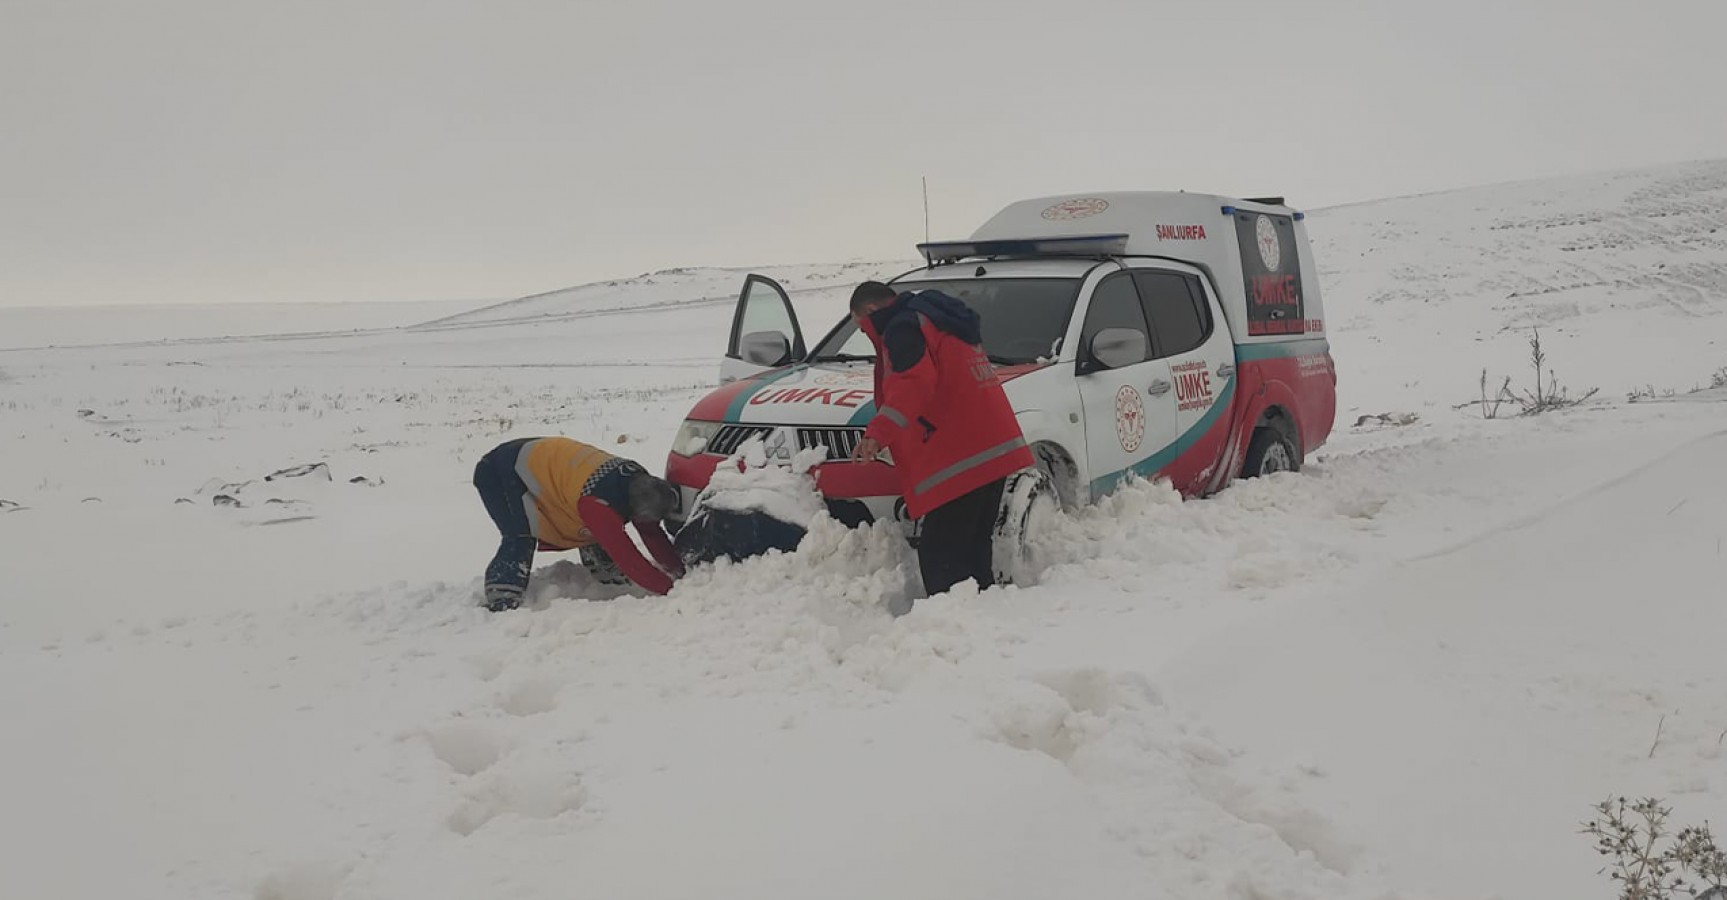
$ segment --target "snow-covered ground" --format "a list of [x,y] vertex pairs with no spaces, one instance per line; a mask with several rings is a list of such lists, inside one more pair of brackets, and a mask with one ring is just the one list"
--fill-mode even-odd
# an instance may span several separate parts
[[[824,897],[1510,898],[1612,896],[1578,821],[1609,794],[1666,796],[1682,821],[1727,820],[1727,679],[1717,649],[1726,629],[1727,389],[1707,389],[1727,350],[1727,163],[1713,163],[1393,200],[1313,213],[1342,397],[1337,434],[1301,474],[1242,484],[1197,503],[1142,484],[1062,524],[1046,543],[1053,564],[1036,586],[929,599],[898,620],[884,612],[916,568],[892,535],[818,523],[800,552],[693,572],[668,598],[604,597],[568,559],[543,556],[529,609],[497,616],[477,608],[478,578],[494,536],[468,480],[478,455],[509,437],[558,432],[598,441],[658,468],[684,411],[711,385],[741,270],[685,270],[533,297],[411,327],[279,324],[297,337],[161,342],[169,334],[108,334],[125,345],[0,352],[0,798],[0,892],[6,896],[155,898]],[[1585,406],[1530,419],[1454,408],[1478,394],[1481,369],[1525,389],[1528,325],[1541,324],[1551,366],[1572,392],[1601,389]],[[817,335],[837,318],[851,284],[908,268],[901,262],[777,268]],[[1358,418],[1413,413],[1403,426]]]

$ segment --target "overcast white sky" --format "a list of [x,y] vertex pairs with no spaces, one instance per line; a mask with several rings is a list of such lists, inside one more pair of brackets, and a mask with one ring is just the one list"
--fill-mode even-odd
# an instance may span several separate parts
[[1185,189],[1239,195],[1280,193],[1302,208],[1496,181],[1727,155],[1727,0],[1381,0],[1193,0],[952,0],[626,0],[339,0],[0,0],[0,304],[501,298],[676,265],[733,265],[912,257],[923,232],[919,177],[930,177],[934,237],[962,237],[998,207],[1021,196],[1107,189]]

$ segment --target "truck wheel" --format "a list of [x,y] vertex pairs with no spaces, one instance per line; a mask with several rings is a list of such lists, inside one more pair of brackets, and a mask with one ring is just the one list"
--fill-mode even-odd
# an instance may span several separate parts
[[1242,474],[1243,478],[1261,477],[1276,472],[1299,472],[1301,467],[1300,456],[1293,439],[1287,434],[1285,426],[1281,423],[1273,423],[1256,428],[1245,456]]
[[1045,534],[1053,519],[1060,511],[1060,502],[1050,475],[1041,468],[1031,468],[1009,476],[1004,487],[1000,508],[992,533],[993,541],[992,563],[996,583],[1002,585],[1033,583],[1044,566],[1036,541]]

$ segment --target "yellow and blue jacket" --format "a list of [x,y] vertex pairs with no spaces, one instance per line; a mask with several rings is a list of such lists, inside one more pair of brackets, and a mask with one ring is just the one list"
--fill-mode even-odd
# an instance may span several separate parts
[[585,497],[596,498],[619,512],[628,509],[628,485],[631,477],[646,470],[633,461],[611,454],[591,445],[563,437],[547,437],[533,440],[524,445],[517,458],[516,471],[529,490],[532,502],[525,505],[534,536],[544,544],[563,549],[572,549],[597,543],[598,539],[583,514],[581,501]]

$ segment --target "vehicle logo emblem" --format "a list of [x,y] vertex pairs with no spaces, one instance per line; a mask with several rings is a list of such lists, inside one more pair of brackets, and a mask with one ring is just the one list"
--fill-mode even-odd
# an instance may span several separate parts
[[1115,404],[1116,414],[1116,427],[1120,443],[1124,451],[1131,454],[1136,452],[1142,445],[1146,424],[1144,403],[1136,387],[1124,384],[1118,391]]
[[766,456],[770,459],[776,459],[791,460],[794,454],[791,430],[786,428],[780,428],[773,431],[764,441],[764,449]]
[[1109,208],[1109,202],[1100,198],[1078,198],[1064,201],[1051,206],[1042,211],[1042,217],[1047,220],[1058,221],[1081,219],[1100,214]]
[[1260,256],[1268,272],[1279,272],[1281,260],[1281,242],[1274,224],[1268,216],[1259,215],[1255,227],[1256,238]]

